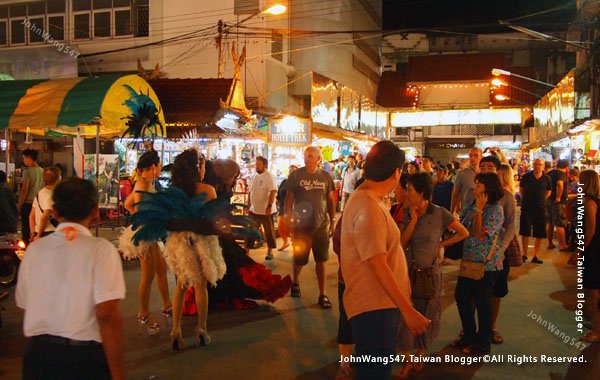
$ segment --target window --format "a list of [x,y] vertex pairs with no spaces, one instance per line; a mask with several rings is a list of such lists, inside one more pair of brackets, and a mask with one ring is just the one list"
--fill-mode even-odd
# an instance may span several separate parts
[[115,36],[131,35],[131,10],[116,10],[115,13]]
[[8,17],[8,6],[0,6],[0,19],[7,19]]
[[101,12],[94,12],[94,37],[111,37],[111,11],[103,11]]
[[24,23],[25,19],[23,18],[21,19],[11,19],[10,23],[11,45],[20,44],[25,44],[25,27]]
[[74,14],[74,33],[75,39],[90,39],[90,16],[88,12],[83,14]]
[[82,11],[91,10],[91,0],[73,0],[73,11]]
[[3,21],[0,21],[0,45],[7,45],[8,41],[7,40],[7,21]]
[[149,9],[147,5],[143,6],[137,6],[136,9],[137,10],[136,15],[137,16],[136,23],[136,36],[149,36]]
[[29,43],[35,43],[44,41],[43,36],[44,31],[45,33],[44,22],[44,17],[38,17],[36,18],[29,18],[30,25],[28,29],[29,31]]
[[108,9],[112,8],[112,0],[93,0],[93,9]]
[[47,12],[48,14],[57,13],[65,13],[65,0],[47,0]]
[[283,61],[283,37],[281,33],[273,32],[272,33],[271,55],[274,59],[281,61]]
[[9,6],[10,13],[10,17],[12,18],[17,17],[25,17],[27,13],[27,9],[26,4],[15,4]]
[[64,16],[48,16],[48,31],[51,37],[55,40],[65,40],[64,33]]
[[46,2],[44,1],[38,1],[36,2],[27,3],[27,12],[28,16],[46,15]]

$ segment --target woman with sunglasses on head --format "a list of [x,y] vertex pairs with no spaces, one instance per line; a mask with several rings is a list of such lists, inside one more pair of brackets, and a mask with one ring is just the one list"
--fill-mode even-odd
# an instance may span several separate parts
[[[138,258],[140,262],[141,272],[138,294],[140,301],[140,309],[137,315],[138,322],[142,325],[146,325],[149,335],[157,334],[160,329],[158,323],[151,321],[149,307],[151,286],[155,276],[157,281],[157,286],[162,302],[162,316],[169,317],[172,313],[172,305],[169,295],[167,276],[167,267],[158,242],[142,242],[136,246],[132,242],[132,238],[135,232],[130,225],[124,231],[119,240],[119,249],[125,258],[131,259]],[[155,180],[160,173],[160,159],[157,152],[152,150],[144,153],[139,158],[136,169],[137,179],[132,192],[125,202],[124,206],[133,216],[138,210],[137,204],[141,202],[145,193],[155,193]]]
[[[463,212],[460,219],[469,232],[469,237],[465,240],[462,259],[469,262],[484,263],[485,267],[483,278],[477,280],[459,275],[455,292],[455,297],[464,333],[463,337],[452,342],[452,346],[461,349],[468,354],[489,353],[491,344],[492,326],[492,302],[494,285],[499,273],[503,268],[503,255],[500,251],[502,226],[504,221],[504,215],[502,207],[498,203],[504,193],[497,174],[489,172],[476,174],[474,190],[475,200]],[[475,308],[477,312],[478,323],[475,322]]]

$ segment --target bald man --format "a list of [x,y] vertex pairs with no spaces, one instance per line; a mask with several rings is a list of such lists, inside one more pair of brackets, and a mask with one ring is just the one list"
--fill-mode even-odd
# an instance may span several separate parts
[[335,188],[332,176],[318,167],[322,159],[321,149],[314,146],[308,146],[304,152],[304,158],[305,166],[291,173],[287,181],[287,192],[285,204],[286,222],[291,225],[294,256],[293,271],[293,282],[291,292],[292,297],[301,297],[299,278],[302,267],[308,263],[309,255],[312,250],[316,266],[316,272],[320,294],[318,301],[319,306],[324,309],[329,309],[332,305],[325,292],[325,264],[328,259],[329,249],[329,239],[332,235],[335,225],[335,204],[333,192]]
[[552,182],[549,176],[543,173],[545,165],[544,160],[538,158],[534,160],[533,171],[526,174],[522,177],[519,190],[522,198],[519,234],[522,236],[522,244],[524,251],[524,262],[527,258],[529,237],[535,237],[533,263],[540,264],[544,263],[538,256],[543,239],[546,238],[546,200],[550,197],[552,188]]

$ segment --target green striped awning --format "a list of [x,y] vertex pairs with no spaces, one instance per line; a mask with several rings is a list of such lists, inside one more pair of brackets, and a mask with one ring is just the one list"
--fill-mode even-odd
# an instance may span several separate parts
[[133,114],[132,108],[143,102],[152,102],[159,112],[159,119],[164,125],[164,118],[158,98],[148,83],[137,75],[109,75],[98,77],[58,79],[54,80],[20,80],[0,82],[0,129],[7,128],[12,130],[40,135],[78,135],[84,137],[96,135],[96,123],[100,122],[100,135],[105,136],[118,136],[126,130],[127,117]]

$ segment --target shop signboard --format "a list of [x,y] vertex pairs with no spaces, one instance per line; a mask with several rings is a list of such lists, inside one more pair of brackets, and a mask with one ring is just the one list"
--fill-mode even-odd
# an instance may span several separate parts
[[268,142],[270,145],[287,146],[303,146],[310,145],[312,133],[311,132],[312,125],[310,119],[287,116],[282,118],[271,118],[269,121]]
[[575,102],[574,79],[574,72],[572,69],[558,84],[554,89],[549,92],[536,103],[534,107],[534,127],[539,130],[539,135],[532,141],[548,139],[561,132],[575,121]]

